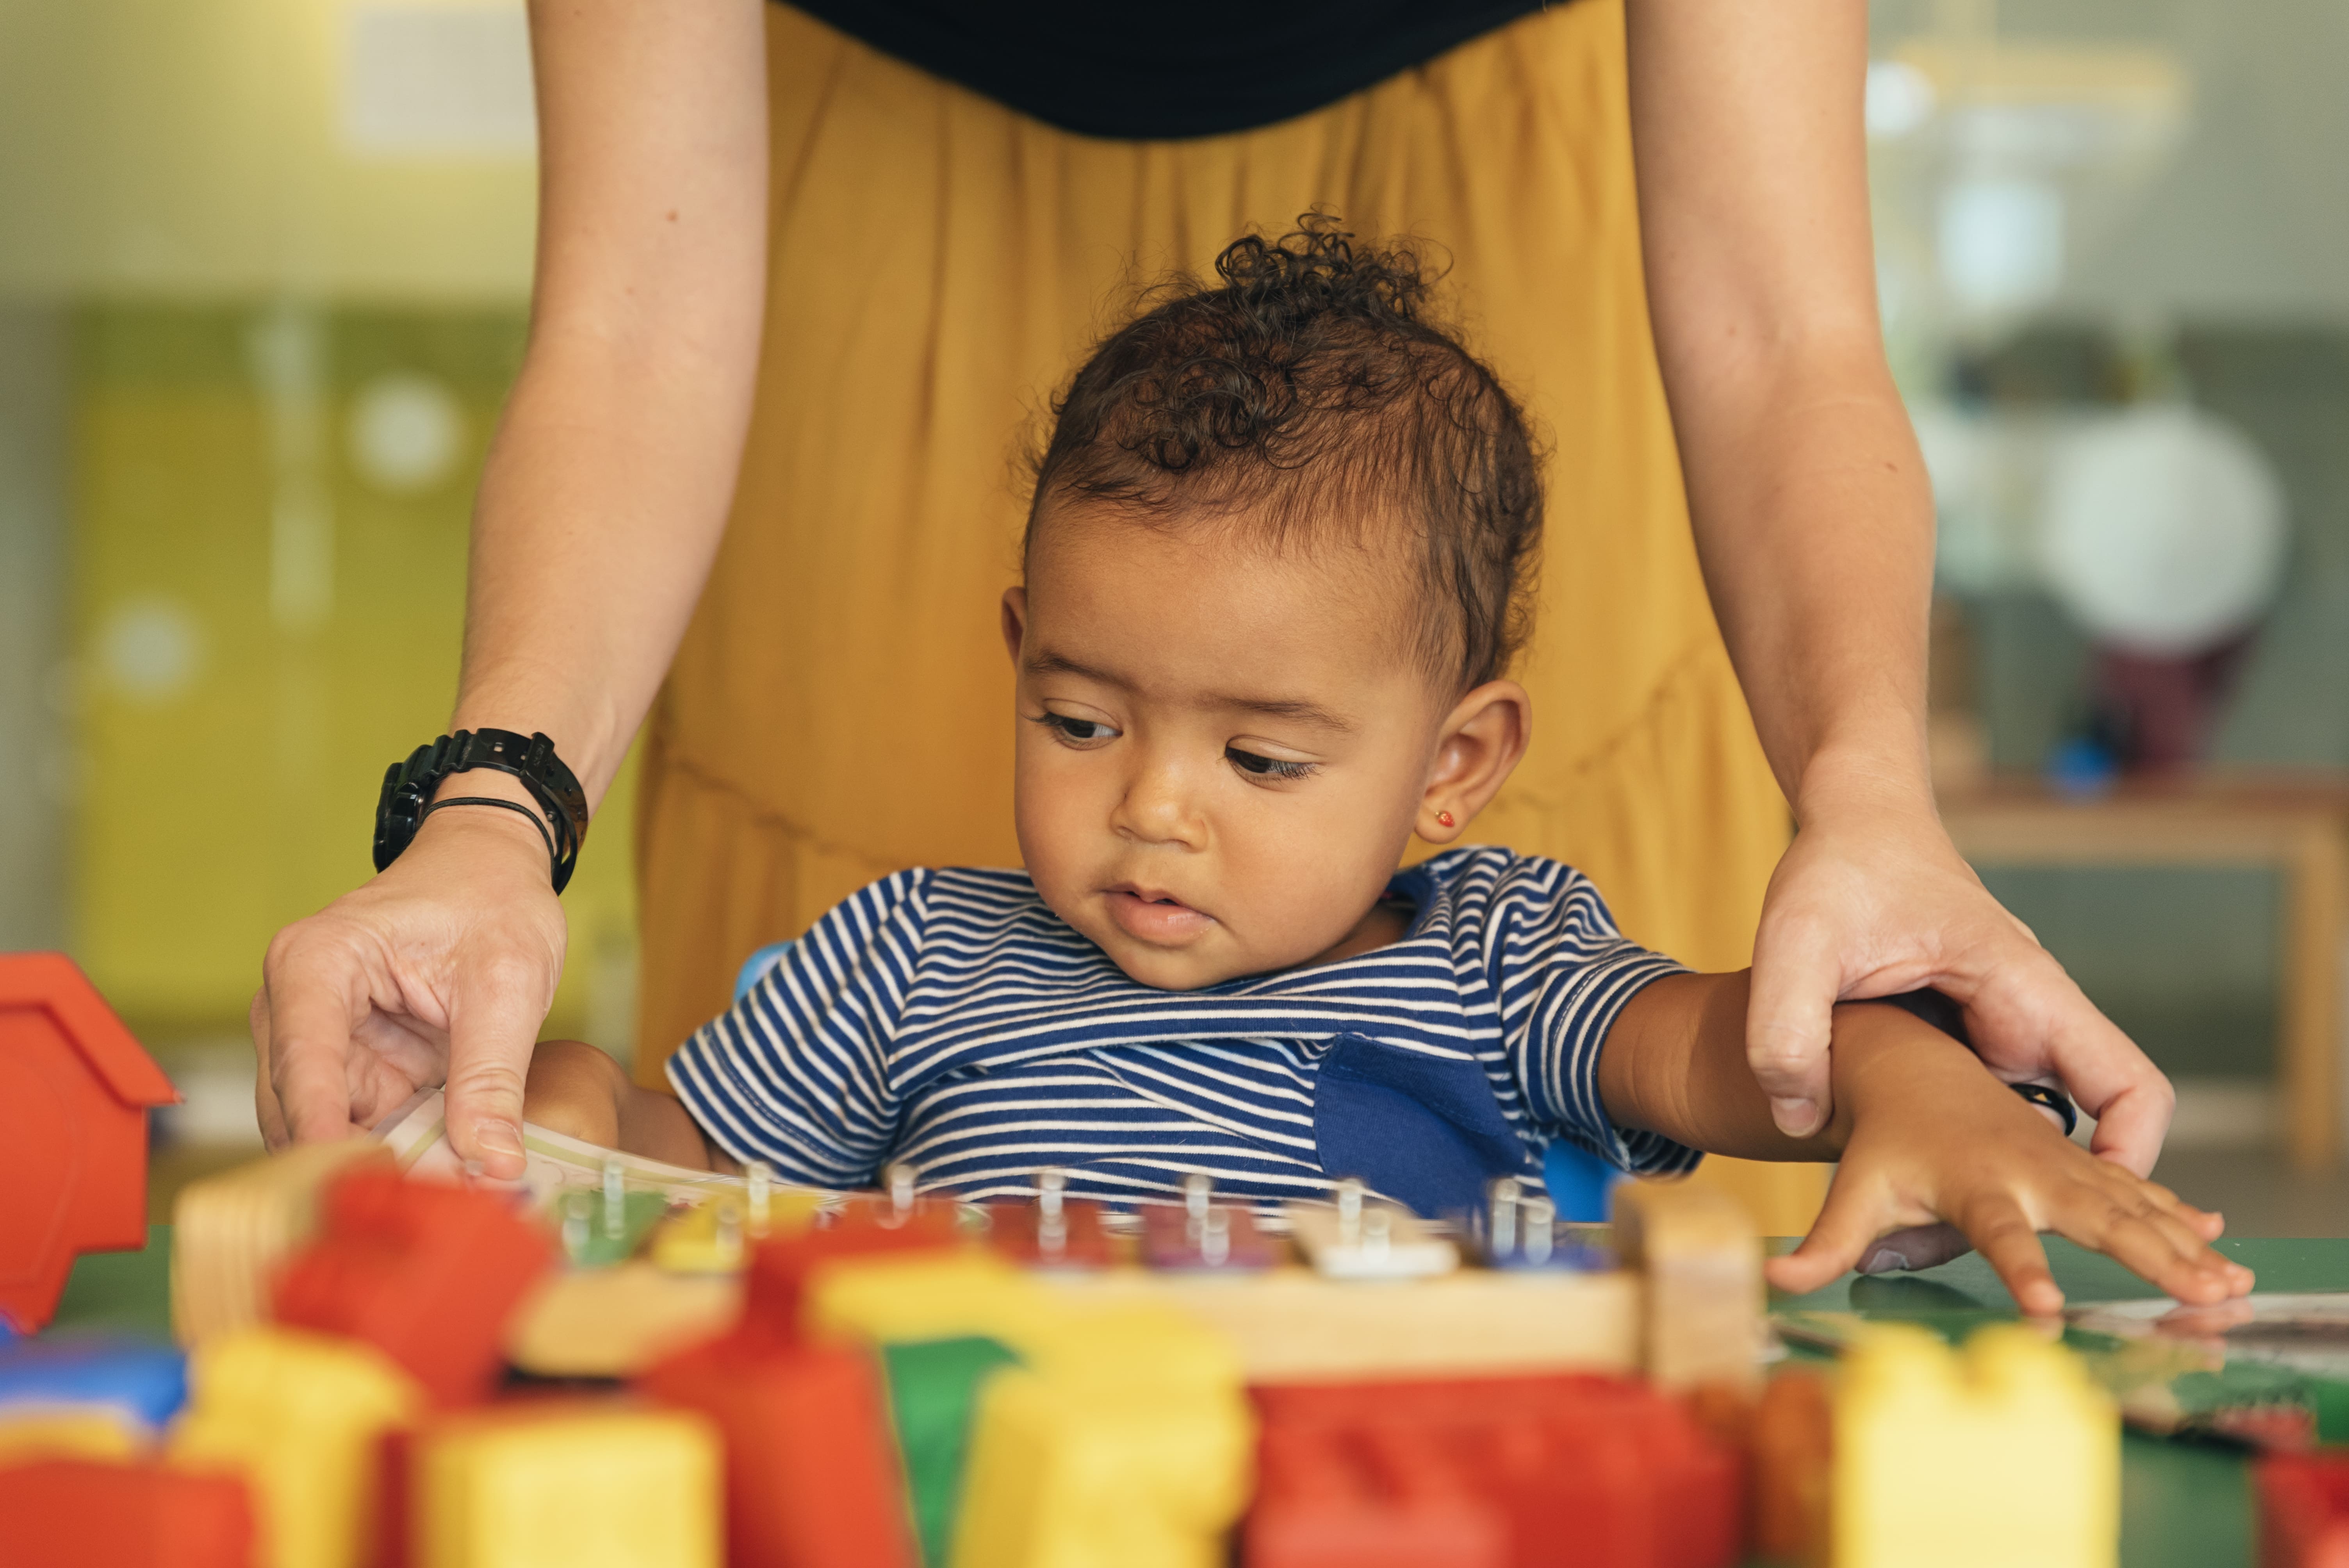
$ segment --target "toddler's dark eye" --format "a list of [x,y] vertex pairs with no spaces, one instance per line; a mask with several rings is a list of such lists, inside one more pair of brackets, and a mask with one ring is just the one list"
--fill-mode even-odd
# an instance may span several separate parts
[[1118,732],[1105,723],[1047,711],[1038,721],[1064,740],[1076,741],[1093,741],[1113,738]]
[[1236,747],[1226,747],[1226,759],[1243,772],[1255,777],[1282,779],[1300,779],[1315,771],[1318,764],[1278,759],[1243,750]]

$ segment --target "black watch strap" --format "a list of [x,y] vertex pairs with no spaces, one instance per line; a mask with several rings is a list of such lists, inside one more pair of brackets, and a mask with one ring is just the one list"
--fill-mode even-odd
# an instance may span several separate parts
[[445,735],[387,770],[378,803],[373,850],[374,863],[378,872],[389,866],[412,841],[431,807],[430,795],[441,780],[453,774],[488,768],[518,778],[545,815],[553,888],[560,894],[571,879],[588,823],[588,812],[583,789],[545,735],[484,728]]
[[[1899,1007],[1955,1038],[1971,1050],[1974,1048],[1959,1003],[1935,989],[1924,989],[1867,999]],[[2041,1083],[2026,1081],[2009,1085],[2016,1094],[2054,1115],[2067,1137],[2077,1127],[2078,1112],[2074,1101],[2062,1089]]]

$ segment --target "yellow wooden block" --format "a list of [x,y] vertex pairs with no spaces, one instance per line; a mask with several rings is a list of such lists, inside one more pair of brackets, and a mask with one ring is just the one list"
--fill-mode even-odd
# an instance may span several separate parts
[[[1141,1396],[1131,1387],[1014,1368],[994,1374],[980,1392],[950,1568],[1212,1568],[1227,1561],[1226,1532],[1244,1507],[1250,1483],[1253,1427],[1237,1390],[1196,1389],[1191,1397]],[[1129,1344],[1128,1350],[1147,1356],[1147,1341]]]
[[193,1464],[226,1466],[244,1473],[254,1491],[266,1568],[349,1568],[367,1560],[374,1531],[378,1439],[387,1429],[413,1421],[424,1404],[415,1383],[379,1352],[357,1342],[273,1326],[236,1330],[210,1338],[194,1351],[191,1361],[191,1399],[169,1439],[170,1456]]
[[1022,1353],[1050,1336],[1069,1314],[1059,1302],[1019,1268],[992,1253],[975,1248],[950,1252],[886,1254],[838,1260],[820,1265],[809,1277],[804,1319],[815,1334],[881,1343],[896,1343],[967,1336],[986,1336]]
[[1841,1568],[2112,1568],[2118,1559],[2120,1436],[2117,1411],[2072,1353],[2023,1325],[1994,1325],[1975,1332],[1961,1355],[1927,1330],[1901,1325],[1875,1327],[1846,1357],[1837,1397],[1832,1490],[1832,1563]]
[[110,1407],[49,1408],[0,1410],[0,1464],[63,1458],[113,1461],[132,1460],[146,1447],[147,1430],[133,1415]]
[[794,1235],[807,1230],[823,1200],[823,1194],[807,1189],[771,1188],[765,1195],[766,1216],[761,1221],[745,1202],[729,1197],[702,1203],[663,1222],[653,1238],[651,1259],[663,1271],[694,1274],[739,1273],[743,1267],[748,1245],[768,1237]]
[[523,1370],[547,1377],[625,1377],[634,1376],[667,1354],[724,1332],[740,1318],[743,1289],[739,1275],[711,1273],[673,1273],[640,1258],[605,1269],[552,1272],[524,1300],[509,1324],[505,1348],[508,1360]]
[[690,1412],[617,1407],[554,1407],[540,1410],[492,1411],[437,1424],[419,1444],[414,1500],[418,1568],[720,1568],[722,1485],[719,1438],[705,1420]]

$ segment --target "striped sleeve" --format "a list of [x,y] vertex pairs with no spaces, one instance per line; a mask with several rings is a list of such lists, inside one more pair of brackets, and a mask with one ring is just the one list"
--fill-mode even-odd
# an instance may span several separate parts
[[1564,1138],[1633,1174],[1656,1177],[1693,1170],[1702,1153],[1657,1133],[1619,1128],[1607,1113],[1599,1090],[1599,1065],[1602,1046],[1627,1003],[1649,984],[1686,968],[1623,939],[1593,882],[1558,861],[1519,861],[1495,892],[1487,958],[1494,975],[1511,1063],[1536,1123],[1547,1135]]
[[717,1143],[740,1161],[764,1160],[786,1181],[830,1187],[869,1182],[898,1132],[905,1108],[889,1069],[890,1047],[911,989],[926,911],[923,894],[933,872],[915,869],[871,884],[824,914],[735,1006],[698,1030],[667,1063],[667,1078],[694,1119]]

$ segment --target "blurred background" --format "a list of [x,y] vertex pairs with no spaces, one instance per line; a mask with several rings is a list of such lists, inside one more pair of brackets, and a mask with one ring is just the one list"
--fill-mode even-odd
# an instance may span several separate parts
[[[0,948],[62,946],[78,958],[184,1088],[158,1180],[241,1154],[254,1142],[244,1012],[269,934],[365,878],[370,815],[384,765],[444,727],[456,677],[468,511],[481,454],[523,341],[534,212],[528,39],[518,0],[16,0],[0,10]],[[2349,1186],[2339,1179],[2349,880],[2349,9],[2309,0],[1877,0],[1868,106],[1883,308],[1896,368],[1925,441],[1942,521],[1932,694],[1936,776],[1953,831],[1994,890],[2180,1085],[2180,1119],[2164,1178],[2252,1233],[2349,1234]],[[569,894],[572,960],[549,1028],[627,1052],[635,1019],[626,775]]]

